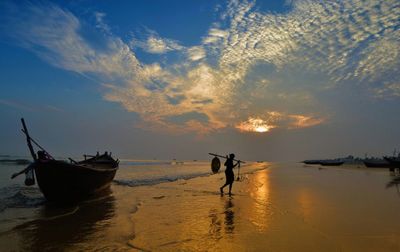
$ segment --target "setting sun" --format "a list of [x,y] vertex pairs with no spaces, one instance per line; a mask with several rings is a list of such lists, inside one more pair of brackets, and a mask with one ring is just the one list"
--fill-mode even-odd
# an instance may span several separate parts
[[260,132],[260,133],[269,131],[269,127],[265,126],[260,126],[256,128],[255,129],[256,132]]
[[247,121],[244,121],[237,125],[236,128],[242,131],[253,132],[257,132],[262,133],[270,131],[270,130],[276,126],[268,124],[268,122],[260,118],[254,118],[250,117]]

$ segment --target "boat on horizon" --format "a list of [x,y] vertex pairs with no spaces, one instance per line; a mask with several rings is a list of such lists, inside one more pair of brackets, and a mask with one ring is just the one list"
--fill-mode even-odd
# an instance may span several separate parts
[[383,158],[367,158],[369,159],[365,159],[363,162],[366,167],[373,168],[390,168],[394,166],[389,162]]
[[304,164],[315,165],[320,164],[321,160],[304,160],[303,162]]
[[398,168],[400,168],[400,156],[396,156],[398,157],[384,157],[384,159],[390,163],[391,167]]
[[303,162],[304,164],[313,165],[331,166],[339,166],[343,164],[345,162],[339,159],[335,160],[327,159],[323,159],[325,160],[304,160]]
[[[119,165],[119,159],[115,160],[110,153],[106,152],[101,155],[98,153],[92,156],[84,155],[84,160],[80,161],[76,161],[70,158],[69,161],[59,160],[55,159],[35,141],[30,137],[23,118],[21,119],[23,126],[23,132],[26,136],[29,149],[34,161],[26,168],[20,172],[12,175],[11,179],[25,172],[26,176],[25,185],[34,185],[36,176],[36,180],[41,191],[48,201],[61,202],[75,202],[86,198],[108,188],[113,180]],[[32,144],[33,143],[41,150],[35,153]]]
[[343,164],[344,162],[345,161],[337,160],[321,160],[320,163],[320,165],[325,166],[339,166]]

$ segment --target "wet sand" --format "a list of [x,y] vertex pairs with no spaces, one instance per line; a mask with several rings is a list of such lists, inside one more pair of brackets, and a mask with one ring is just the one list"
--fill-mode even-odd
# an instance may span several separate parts
[[[400,195],[395,187],[386,188],[387,184],[393,179],[386,170],[371,170],[364,168],[335,167],[323,168],[298,164],[255,164],[241,170],[248,173],[243,175],[241,181],[235,181],[233,189],[234,196],[219,195],[219,188],[224,182],[224,173],[220,174],[147,186],[130,187],[113,184],[110,192],[99,198],[84,202],[70,209],[60,208],[45,204],[30,210],[22,209],[7,209],[0,220],[0,244],[3,251],[36,251],[52,250],[67,251],[99,250],[104,251],[400,251],[400,223],[397,218],[400,211]],[[7,214],[19,220],[19,224],[7,222]],[[11,230],[6,225],[15,225]],[[20,218],[14,217],[19,214]]]
[[172,183],[158,187],[160,197],[145,203],[132,218],[135,225],[135,237],[128,242],[131,246],[145,250],[164,251],[191,250],[204,251],[400,251],[400,223],[397,219],[400,209],[400,198],[395,188],[385,189],[386,184],[390,178],[388,172],[363,169],[330,168],[322,169],[295,164],[271,165],[265,170],[246,175],[242,181],[234,183],[234,195],[230,197],[226,195],[220,197],[215,189],[223,183],[222,176],[194,179],[185,183]]

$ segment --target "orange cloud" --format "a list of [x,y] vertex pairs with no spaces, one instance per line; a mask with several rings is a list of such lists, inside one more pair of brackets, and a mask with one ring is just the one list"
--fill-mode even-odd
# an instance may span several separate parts
[[248,119],[237,124],[235,127],[236,128],[243,132],[255,132],[264,133],[269,131],[274,128],[283,128],[290,129],[311,127],[323,123],[325,119],[311,116],[296,114],[287,114],[279,112],[273,111],[271,112],[267,112],[264,116],[260,116],[256,117],[250,116]]
[[242,122],[235,126],[235,128],[239,129],[240,131],[251,132],[255,132],[264,133],[269,131],[273,128],[275,128],[275,126],[271,124],[270,125],[267,121],[260,118],[255,118],[249,117],[248,120]]

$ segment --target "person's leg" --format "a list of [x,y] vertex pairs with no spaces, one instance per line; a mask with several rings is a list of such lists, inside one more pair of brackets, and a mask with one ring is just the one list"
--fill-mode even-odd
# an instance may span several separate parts
[[231,195],[232,184],[234,183],[230,183],[229,186],[229,195]]
[[220,191],[222,195],[223,193],[223,188],[227,186],[229,184],[225,183],[221,188],[220,186]]

